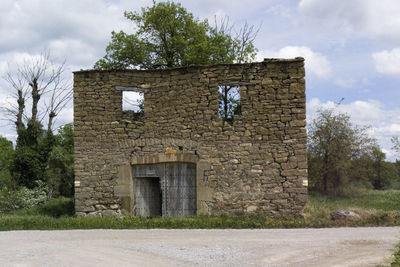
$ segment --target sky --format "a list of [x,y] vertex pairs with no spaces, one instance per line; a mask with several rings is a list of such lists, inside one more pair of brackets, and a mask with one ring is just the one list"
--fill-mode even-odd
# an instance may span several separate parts
[[[254,0],[247,1],[236,0],[181,0],[181,4],[200,19],[208,19],[212,25],[215,17],[222,18],[227,15],[237,30],[246,22],[260,28],[255,44],[258,49],[257,61],[261,61],[265,58],[290,58],[300,56],[305,57],[307,106],[307,120],[310,124],[319,108],[335,108],[350,115],[353,123],[362,126],[370,126],[369,134],[376,139],[389,160],[399,158],[391,148],[390,137],[400,135],[400,1],[396,0]],[[152,0],[1,0],[0,11],[0,76],[15,72],[16,66],[31,56],[37,57],[44,51],[49,51],[55,64],[60,64],[66,59],[65,79],[72,82],[72,71],[92,68],[93,64],[105,54],[105,47],[110,42],[111,31],[122,30],[131,34],[134,30],[133,24],[123,17],[124,10],[139,11],[143,7],[152,5]],[[0,77],[0,105],[9,104],[11,91],[9,85]],[[0,120],[0,134],[12,140],[16,138],[13,126],[4,120]],[[58,117],[58,126],[73,121],[72,102]]]

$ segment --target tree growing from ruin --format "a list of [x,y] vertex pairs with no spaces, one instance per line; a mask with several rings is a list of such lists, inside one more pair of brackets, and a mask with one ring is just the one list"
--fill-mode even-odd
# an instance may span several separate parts
[[[128,68],[155,69],[161,69],[195,65],[226,63],[238,63],[251,62],[255,58],[257,51],[254,41],[260,29],[246,23],[239,30],[235,30],[228,17],[220,19],[215,18],[215,25],[211,27],[207,20],[200,20],[178,3],[169,2],[153,2],[153,6],[144,8],[139,12],[125,11],[124,16],[135,24],[136,32],[132,34],[128,34],[122,31],[118,32],[112,31],[111,41],[106,48],[106,55],[95,63],[94,68],[99,69],[124,69]],[[234,86],[224,85],[223,90],[219,90],[220,111],[219,115],[225,121],[232,123],[234,114],[233,110],[239,111],[241,106],[237,102],[238,98],[232,98]]]
[[237,63],[248,62],[254,59],[257,51],[254,42],[259,29],[246,23],[242,28],[237,31],[230,25],[228,17],[222,18],[218,24],[215,18],[215,26],[211,27],[206,19],[202,21],[197,18],[178,3],[169,2],[153,2],[153,6],[144,8],[139,12],[125,11],[124,16],[134,23],[136,30],[132,35],[122,31],[112,32],[111,41],[106,48],[106,55],[95,63],[95,69],[122,69],[138,67],[142,69],[152,69],[169,68],[193,65],[224,63]]

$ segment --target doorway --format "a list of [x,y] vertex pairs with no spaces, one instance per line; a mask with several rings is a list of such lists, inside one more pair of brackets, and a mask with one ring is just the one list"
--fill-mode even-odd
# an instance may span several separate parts
[[143,164],[133,165],[132,169],[133,176],[134,206],[134,215],[147,217],[154,216],[184,217],[196,215],[196,164],[192,163],[178,162],[165,162],[167,163]]

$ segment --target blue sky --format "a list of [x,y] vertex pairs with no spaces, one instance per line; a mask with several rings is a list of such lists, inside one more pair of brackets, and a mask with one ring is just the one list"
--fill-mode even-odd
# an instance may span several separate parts
[[[333,107],[338,100],[345,98],[338,110],[349,113],[355,124],[371,126],[370,134],[376,138],[389,159],[393,160],[397,156],[391,149],[390,136],[400,136],[400,0],[252,0],[248,1],[236,0],[181,0],[181,4],[200,19],[209,19],[212,25],[215,15],[218,19],[227,15],[238,29],[246,20],[249,24],[262,25],[255,43],[259,51],[257,59],[261,60],[265,57],[276,57],[283,58],[301,56],[306,58],[306,77],[308,122],[312,119],[317,109],[321,107]],[[96,60],[104,55],[104,50],[110,39],[110,31],[115,30],[133,31],[132,24],[123,17],[123,10],[140,10],[140,7],[151,5],[152,1],[145,0],[3,0],[0,7],[0,77],[15,70],[16,64],[21,64],[28,56],[38,56],[45,49],[49,50],[57,65],[66,59],[66,80],[72,80],[71,71],[91,68]],[[0,105],[6,105],[11,92],[7,84],[1,79],[0,84]],[[0,134],[11,139],[15,137],[13,127],[4,121],[0,121]],[[58,124],[72,122],[72,104],[59,116]]]

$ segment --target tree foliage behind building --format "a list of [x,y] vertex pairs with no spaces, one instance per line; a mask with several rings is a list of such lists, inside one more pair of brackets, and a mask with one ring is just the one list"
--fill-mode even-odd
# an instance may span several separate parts
[[[5,174],[1,179],[9,181],[0,185],[0,189],[22,192],[39,189],[46,189],[47,198],[60,194],[67,196],[72,196],[71,185],[68,190],[54,190],[55,181],[62,184],[72,184],[73,172],[64,171],[72,167],[65,167],[62,174],[63,178],[57,177],[56,171],[63,166],[53,163],[58,160],[65,164],[72,166],[73,147],[67,147],[64,143],[66,129],[70,128],[72,132],[72,126],[65,126],[57,133],[52,132],[56,118],[72,97],[72,87],[63,81],[64,64],[53,64],[48,53],[44,53],[39,56],[28,58],[23,64],[18,66],[17,71],[7,73],[6,80],[12,93],[10,102],[1,108],[11,124],[14,124],[17,135],[15,149],[11,146],[11,151],[7,166],[2,171],[6,168],[9,180]],[[54,156],[61,148],[65,155]],[[72,134],[68,136],[71,143]]]
[[368,134],[367,127],[362,128],[352,124],[349,115],[337,112],[333,109],[325,109],[318,111],[317,116],[311,123],[308,130],[308,164],[310,184],[310,189],[316,191],[326,194],[341,194],[348,188],[352,186],[360,186],[377,189],[383,189],[389,187],[392,182],[399,180],[399,174],[394,163],[385,161],[385,155],[378,146],[375,139],[371,138]]
[[134,24],[136,31],[130,35],[124,31],[112,32],[111,41],[106,48],[106,55],[95,63],[95,68],[102,69],[122,69],[138,67],[142,69],[158,69],[207,64],[245,62],[253,60],[257,51],[253,43],[258,30],[246,24],[234,33],[227,16],[212,28],[207,20],[200,20],[178,3],[169,2],[153,2],[153,6],[142,8],[140,12],[125,11],[124,16]]

